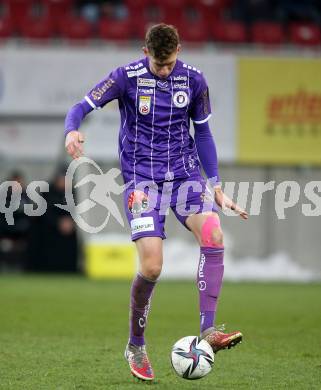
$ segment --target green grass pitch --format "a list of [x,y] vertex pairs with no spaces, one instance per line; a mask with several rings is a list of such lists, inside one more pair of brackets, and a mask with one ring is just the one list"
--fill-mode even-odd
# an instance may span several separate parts
[[128,323],[128,309],[130,282],[106,281],[91,281],[81,277],[1,276],[0,281],[0,390],[51,390],[137,389],[151,385],[155,390],[208,389],[321,389],[321,284],[283,284],[225,283],[220,299],[218,321],[226,323],[228,330],[242,330],[244,334],[244,343],[229,351],[223,351],[217,354],[213,372],[199,381],[187,381],[175,376],[170,364],[169,355],[172,344],[181,336],[198,334],[198,300],[196,288],[192,282],[175,282],[161,281],[155,292],[146,335],[149,347],[149,353],[157,379],[154,384],[138,383],[131,377],[122,352],[127,341]]

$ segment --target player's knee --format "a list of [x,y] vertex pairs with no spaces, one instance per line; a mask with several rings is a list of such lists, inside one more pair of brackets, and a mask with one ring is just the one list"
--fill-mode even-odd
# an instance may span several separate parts
[[211,247],[221,247],[224,245],[223,240],[223,233],[220,225],[220,221],[218,217],[210,216],[208,216],[202,226],[201,231],[201,244],[202,246]]
[[220,247],[224,246],[223,245],[223,233],[221,229],[214,229],[212,232],[212,242],[213,246]]
[[145,266],[144,269],[144,276],[149,279],[152,280],[157,280],[161,273],[162,267],[160,264],[150,264],[152,265]]

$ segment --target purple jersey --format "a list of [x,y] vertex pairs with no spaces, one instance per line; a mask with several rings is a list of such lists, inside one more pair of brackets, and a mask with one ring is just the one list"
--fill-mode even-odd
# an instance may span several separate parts
[[117,68],[91,90],[85,98],[92,107],[98,109],[114,99],[118,99],[121,118],[121,124],[119,138],[119,155],[121,168],[126,182],[132,178],[136,183],[136,174],[146,179],[158,182],[189,177],[191,172],[195,167],[200,165],[194,141],[189,132],[190,120],[196,123],[205,123],[210,117],[211,111],[208,88],[207,84],[201,72],[194,67],[177,60],[174,69],[166,79],[159,78],[150,71],[148,58],[144,58],[127,66]]

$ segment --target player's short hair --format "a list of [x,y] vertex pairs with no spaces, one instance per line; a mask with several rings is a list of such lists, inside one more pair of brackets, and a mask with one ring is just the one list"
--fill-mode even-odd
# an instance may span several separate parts
[[162,23],[153,26],[147,31],[145,41],[146,46],[150,54],[157,59],[162,61],[167,59],[171,54],[175,52],[179,43],[179,37],[177,29],[173,26]]

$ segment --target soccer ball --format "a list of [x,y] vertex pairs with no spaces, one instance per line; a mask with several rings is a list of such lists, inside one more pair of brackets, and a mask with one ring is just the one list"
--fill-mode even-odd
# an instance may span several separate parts
[[212,349],[208,342],[204,340],[200,340],[198,336],[186,336],[177,341],[172,348],[171,357],[171,363],[176,373],[181,377],[185,379],[192,380],[201,378],[208,374],[212,369],[214,361],[214,354]]

